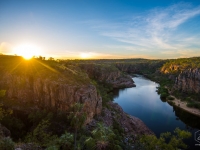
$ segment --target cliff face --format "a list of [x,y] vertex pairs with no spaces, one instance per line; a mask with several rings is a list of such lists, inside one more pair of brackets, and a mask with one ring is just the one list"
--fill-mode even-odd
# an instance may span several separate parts
[[172,64],[171,65],[166,67],[167,66],[163,66],[161,69],[161,72],[165,74],[169,74],[173,72],[179,72],[181,70],[181,66],[180,65]]
[[174,88],[182,92],[191,93],[189,92],[200,93],[200,69],[198,68],[184,68],[184,66],[179,65],[175,64],[171,64],[167,66],[165,65],[161,68],[160,72],[164,74],[168,75],[168,78],[174,81]]
[[129,87],[133,87],[135,86],[134,82],[131,77],[127,75],[123,75],[116,67],[109,65],[90,64],[80,64],[80,68],[87,72],[87,73],[91,79],[95,79],[101,82],[103,82],[111,84],[114,88]]
[[64,83],[56,81],[54,81],[46,79],[36,78],[32,76],[20,76],[9,74],[7,74],[3,79],[5,84],[7,88],[6,96],[9,98],[19,101],[23,103],[34,103],[36,107],[48,109],[61,110],[68,110],[70,106],[77,102],[84,104],[84,106],[83,111],[87,113],[87,118],[86,123],[90,122],[94,115],[100,113],[102,108],[102,101],[101,97],[97,93],[96,87],[90,84],[82,85],[76,85],[78,84],[71,85],[64,82]]
[[200,93],[200,69],[196,68],[197,69],[188,69],[180,73],[177,78],[176,78],[174,87],[184,92],[191,92]]
[[139,118],[126,114],[123,110],[117,103],[109,102],[106,104],[108,105],[110,109],[104,108],[103,107],[102,114],[103,115],[96,117],[98,118],[93,119],[91,123],[89,123],[87,127],[89,128],[89,129],[94,127],[95,125],[96,127],[96,123],[100,121],[104,123],[105,125],[109,127],[111,126],[115,126],[117,125],[121,127],[122,130],[123,128],[125,139],[132,141],[135,141],[139,135],[154,135],[154,134]]
[[124,72],[131,73],[139,73],[143,74],[150,73],[155,73],[165,62],[166,61],[154,60],[147,60],[143,62],[126,63],[117,63],[115,64],[118,69]]
[[143,68],[143,65],[139,66],[135,64],[131,64],[117,63],[116,66],[118,69],[124,72],[133,73],[139,73],[141,68],[142,66]]

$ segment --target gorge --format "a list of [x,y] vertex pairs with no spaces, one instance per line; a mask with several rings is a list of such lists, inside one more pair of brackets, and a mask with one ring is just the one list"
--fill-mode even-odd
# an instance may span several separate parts
[[196,120],[198,120],[198,116],[193,115],[186,112],[180,108],[175,106],[171,106],[167,101],[160,99],[160,97],[156,91],[156,90],[159,85],[160,84],[155,83],[140,75],[134,75],[133,80],[135,81],[136,87],[137,88],[128,88],[124,89],[116,90],[114,98],[114,102],[118,103],[123,109],[125,112],[131,115],[135,116],[139,118],[155,133],[157,137],[159,137],[161,133],[168,132],[173,132],[175,128],[179,127],[179,128],[183,130],[187,130],[192,133],[192,137],[188,140],[187,141],[187,145],[191,146],[190,147],[189,149],[198,149],[195,145],[195,139],[194,141],[195,132],[197,132],[200,128],[200,122]]
[[[178,90],[183,94],[191,94],[186,92],[196,92],[198,98],[198,88],[199,76],[198,71],[190,71],[189,75],[180,70],[180,71],[174,67],[169,72],[166,64],[171,61],[163,60],[129,59],[115,60],[44,60],[37,58],[27,61],[20,57],[16,56],[0,56],[0,74],[1,78],[0,83],[0,90],[5,90],[5,97],[1,98],[3,109],[7,110],[11,109],[13,114],[4,117],[1,124],[8,128],[16,141],[20,138],[27,138],[26,132],[34,132],[45,117],[50,121],[51,126],[50,130],[59,136],[66,130],[71,133],[75,130],[73,129],[68,114],[77,114],[81,117],[85,114],[84,125],[87,131],[91,133],[102,122],[106,128],[113,127],[113,131],[121,147],[132,147],[141,135],[158,135],[158,133],[150,131],[153,129],[148,125],[147,127],[141,120],[140,116],[136,116],[136,117],[126,114],[120,106],[112,102],[112,93],[114,89],[128,88],[138,86],[134,82],[129,74],[138,73],[142,74],[152,80],[160,83],[162,87],[167,86],[172,93]],[[21,124],[17,127],[9,124],[9,120],[15,119]],[[83,107],[79,110],[72,110],[73,106],[79,102]],[[16,130],[22,130],[27,131],[22,133],[18,137]],[[60,115],[64,118],[56,121],[55,117],[59,119],[58,115]],[[181,88],[189,88],[189,90],[181,90]],[[191,101],[196,97],[191,97],[190,100]],[[134,103],[131,107],[137,107]],[[114,142],[113,145],[117,146]],[[189,68],[183,68],[186,70]],[[174,68],[176,71],[172,71]],[[137,97],[135,94],[133,97]]]

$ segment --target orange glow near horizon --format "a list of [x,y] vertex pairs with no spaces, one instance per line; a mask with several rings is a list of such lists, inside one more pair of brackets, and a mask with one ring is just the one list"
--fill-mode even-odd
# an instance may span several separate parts
[[37,46],[29,44],[23,44],[21,45],[20,45],[16,47],[13,49],[13,53],[17,54],[17,55],[21,56],[25,59],[28,60],[32,58],[33,56],[37,56],[41,54],[41,51]]

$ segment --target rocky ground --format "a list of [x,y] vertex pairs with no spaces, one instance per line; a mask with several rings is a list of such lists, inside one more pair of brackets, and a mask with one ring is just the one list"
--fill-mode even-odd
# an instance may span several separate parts
[[141,135],[145,135],[143,134],[150,135],[154,135],[154,134],[139,118],[129,115],[123,111],[123,110],[117,103],[109,102],[107,103],[108,107],[107,108],[103,108],[101,117],[99,116],[92,120],[93,121],[86,126],[90,129],[93,128],[94,128],[99,121],[104,123],[107,126],[111,126],[109,127],[116,125],[117,123],[122,130],[123,130],[125,139],[130,141],[131,140],[134,144],[134,142],[140,134]]

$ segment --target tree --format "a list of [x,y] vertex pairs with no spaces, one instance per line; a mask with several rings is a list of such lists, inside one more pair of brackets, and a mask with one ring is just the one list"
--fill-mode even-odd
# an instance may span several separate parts
[[42,146],[48,146],[53,141],[57,138],[54,134],[53,136],[52,133],[47,131],[50,125],[49,121],[47,120],[42,120],[33,131],[34,132],[29,133],[26,138],[27,142],[34,142],[40,144]]
[[70,113],[69,118],[71,121],[70,125],[71,125],[75,132],[74,135],[74,150],[76,150],[77,144],[77,133],[80,128],[82,128],[83,124],[84,125],[86,118],[86,114],[87,113],[83,112],[83,109],[84,105],[80,103],[75,103],[75,104],[71,106],[71,110]]
[[46,150],[61,150],[59,149],[66,150],[72,150],[73,148],[73,135],[67,132],[64,133],[66,134],[62,134],[60,138],[58,138],[52,142],[52,143],[49,147],[48,146]]
[[[13,113],[14,112],[10,109],[6,110],[3,108],[2,109],[3,105],[4,104],[0,103],[0,121],[6,116]],[[6,90],[0,90],[0,98],[3,98],[5,96]]]
[[14,150],[14,143],[10,137],[1,137],[0,135],[0,149],[3,150]]
[[143,135],[136,144],[136,147],[134,147],[138,150],[142,149],[145,150],[177,150],[181,148],[185,149],[187,146],[183,141],[183,139],[187,139],[187,138],[191,137],[191,133],[187,131],[181,130],[178,128],[176,128],[173,136],[170,132],[162,133],[160,136],[160,138],[158,138],[154,135]]
[[107,127],[102,124],[103,123],[98,123],[96,129],[92,131],[92,137],[88,138],[85,143],[86,143],[86,146],[90,149],[94,149],[94,148],[98,150],[104,150],[108,149],[109,144],[110,144],[109,142],[113,140],[115,136],[115,135],[111,129],[110,127]]

